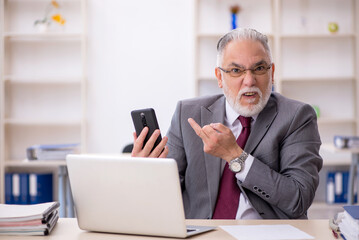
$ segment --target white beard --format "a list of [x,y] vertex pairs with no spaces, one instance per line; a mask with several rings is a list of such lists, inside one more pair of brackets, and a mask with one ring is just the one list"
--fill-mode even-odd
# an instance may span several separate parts
[[[262,93],[258,87],[248,87],[239,91],[239,92],[235,98],[233,98],[230,94],[228,87],[223,79],[223,91],[226,98],[231,107],[240,115],[246,117],[250,117],[254,116],[258,114],[263,110],[267,103],[269,99],[272,87],[272,81],[269,81],[267,88],[264,94]],[[240,99],[243,93],[245,93],[246,92],[256,92],[259,96],[259,100],[257,104],[248,106],[244,106],[240,103]],[[255,101],[255,99],[252,100]]]

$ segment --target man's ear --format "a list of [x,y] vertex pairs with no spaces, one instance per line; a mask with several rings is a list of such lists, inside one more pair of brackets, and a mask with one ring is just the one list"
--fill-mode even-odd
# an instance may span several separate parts
[[274,75],[275,69],[275,65],[276,64],[272,63],[272,84],[274,84]]
[[222,75],[221,71],[217,66],[215,69],[215,74],[218,82],[218,86],[219,88],[223,88],[222,79]]

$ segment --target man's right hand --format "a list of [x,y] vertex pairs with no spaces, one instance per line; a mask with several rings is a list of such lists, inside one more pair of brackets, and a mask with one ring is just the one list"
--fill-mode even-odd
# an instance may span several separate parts
[[160,134],[160,130],[155,130],[152,135],[149,139],[144,147],[143,146],[144,141],[146,136],[147,135],[149,130],[146,126],[142,131],[138,137],[135,132],[133,133],[134,139],[134,146],[131,155],[133,157],[143,157],[162,158],[166,158],[168,154],[169,150],[166,144],[168,140],[169,139],[165,136],[163,137],[161,141],[155,149],[151,152],[152,149],[156,140]]

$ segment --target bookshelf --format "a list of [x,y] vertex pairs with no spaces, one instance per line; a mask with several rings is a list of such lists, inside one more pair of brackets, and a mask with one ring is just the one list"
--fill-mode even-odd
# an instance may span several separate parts
[[[245,0],[241,1],[227,0],[195,0],[195,6],[196,16],[194,20],[195,27],[194,42],[196,51],[194,55],[196,66],[196,71],[194,76],[197,96],[210,94],[223,93],[218,87],[214,72],[216,61],[216,43],[225,32],[231,30],[230,7],[237,4],[242,8],[238,15],[238,27],[248,27],[256,29],[268,36],[276,69],[275,76],[275,90],[288,97],[309,103],[319,107],[318,125],[323,145],[332,145],[334,135],[359,135],[359,0],[281,0],[259,1]],[[323,172],[321,176],[317,202],[314,207],[323,205],[328,206],[325,202],[325,169],[339,169],[348,168],[351,162],[351,154],[346,152],[334,152],[321,148],[320,152],[324,162]],[[339,30],[333,34],[327,29],[330,22],[338,23]]]
[[10,172],[40,172],[49,171],[54,173],[54,199],[58,200],[56,179],[60,168],[66,167],[65,161],[26,161],[26,148],[32,145],[43,144],[80,143],[82,152],[86,150],[86,60],[87,56],[86,5],[86,0],[67,0],[57,1],[61,8],[56,8],[51,14],[59,12],[66,21],[64,26],[53,21],[45,32],[35,28],[34,22],[44,16],[45,10],[52,2],[48,0],[0,0],[0,91],[0,183],[0,202],[4,204],[4,174]]
[[[359,106],[358,102],[359,84],[359,73],[358,69],[359,55],[359,2],[355,0],[346,0],[338,2],[337,0],[297,0],[291,1],[285,0],[255,1],[245,0],[240,2],[229,0],[225,1],[213,0],[196,0],[195,5],[196,12],[195,25],[195,61],[197,70],[194,77],[196,84],[196,92],[198,96],[207,94],[220,93],[214,73],[216,54],[216,43],[223,34],[231,29],[230,20],[230,7],[239,3],[242,9],[238,15],[238,26],[255,28],[268,36],[276,66],[275,81],[275,89],[284,95],[319,107],[320,111],[318,122],[323,143],[331,143],[334,135],[359,135]],[[348,162],[350,155],[341,156],[323,151],[321,152],[325,157],[324,165],[328,159],[328,164]],[[335,34],[328,31],[328,22],[336,22],[340,28]],[[259,14],[261,18],[256,18]]]

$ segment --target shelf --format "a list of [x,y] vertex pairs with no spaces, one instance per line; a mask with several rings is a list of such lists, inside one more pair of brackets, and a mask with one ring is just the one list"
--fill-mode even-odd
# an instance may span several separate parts
[[322,144],[322,149],[331,153],[359,153],[359,148],[345,148],[341,149],[336,147],[332,144]]
[[217,78],[215,76],[211,77],[210,76],[206,77],[198,77],[198,81],[212,81],[217,82]]
[[53,167],[66,166],[66,161],[64,160],[59,160],[43,161],[33,160],[35,161],[23,160],[8,160],[6,161],[5,162],[5,167],[19,167],[24,168],[22,167],[29,168],[48,167]]
[[328,159],[324,158],[323,161],[323,166],[350,166],[351,162],[352,161],[348,158],[332,159]]
[[342,123],[347,124],[354,124],[356,123],[356,119],[352,118],[345,118],[341,119],[337,118],[331,118],[319,117],[318,120],[318,124],[344,124]]
[[344,211],[343,206],[347,204],[345,203],[341,203],[329,204],[325,202],[313,202],[309,209],[308,210],[308,218],[311,219],[329,219],[334,217],[336,213]]
[[[48,0],[11,0],[11,2],[20,2],[18,3],[25,2],[43,2],[48,3]],[[61,2],[79,2],[82,0],[61,0]]]
[[37,85],[41,84],[52,85],[75,84],[81,84],[82,78],[80,77],[46,77],[40,76],[42,77],[32,76],[4,76],[4,80],[6,84],[27,85]]
[[43,120],[35,119],[31,120],[31,119],[26,120],[22,119],[4,119],[4,123],[8,125],[30,126],[72,126],[81,125],[81,121],[79,120]]
[[[225,32],[221,33],[199,33],[197,34],[197,38],[217,38],[219,41],[219,37],[220,38],[225,34],[227,33]],[[274,37],[273,34],[269,33],[264,33],[268,38],[272,38]]]
[[311,208],[319,209],[336,208],[334,209],[338,208],[342,208],[343,205],[345,205],[345,203],[334,203],[330,204],[325,202],[318,201],[314,201],[311,206]]
[[320,82],[336,82],[336,81],[340,82],[345,81],[352,82],[356,81],[354,77],[343,77],[337,76],[339,77],[327,77],[329,78],[321,77],[284,77],[280,80],[283,82],[311,82],[315,81]]
[[21,41],[38,41],[49,40],[54,41],[52,40],[63,41],[72,40],[81,41],[81,40],[84,35],[81,33],[72,33],[56,32],[36,33],[29,33],[11,32],[7,32],[2,35],[5,39]]
[[357,34],[353,33],[337,33],[329,34],[331,33],[324,34],[326,33],[320,34],[302,34],[298,33],[300,34],[284,34],[280,35],[280,38],[285,39],[295,39],[302,38],[306,39],[315,38],[355,38]]

